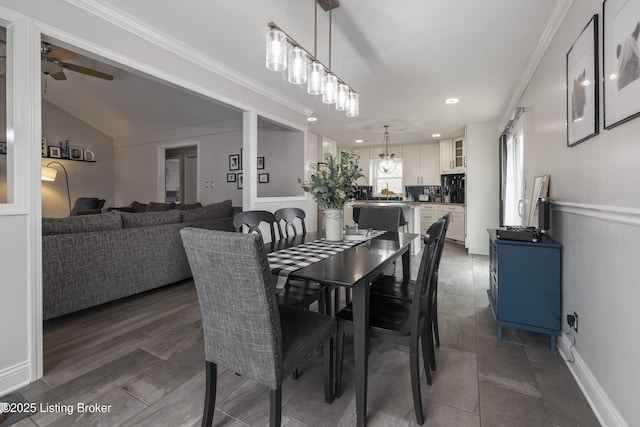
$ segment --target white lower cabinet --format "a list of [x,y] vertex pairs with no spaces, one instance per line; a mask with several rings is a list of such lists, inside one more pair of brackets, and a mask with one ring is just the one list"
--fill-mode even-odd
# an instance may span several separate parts
[[426,203],[421,205],[420,216],[421,214],[421,233],[423,236],[430,226],[440,218],[448,213],[452,214],[451,222],[447,231],[446,238],[464,243],[466,237],[465,226],[466,214],[464,206],[456,206],[441,204],[428,204]]
[[439,219],[438,205],[434,204],[423,204],[420,208],[420,213],[421,235],[425,236],[424,235],[429,227],[435,222]]

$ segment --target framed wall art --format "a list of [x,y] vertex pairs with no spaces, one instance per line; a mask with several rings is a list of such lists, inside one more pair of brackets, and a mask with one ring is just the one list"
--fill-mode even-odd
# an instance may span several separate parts
[[49,157],[54,158],[61,158],[61,148],[57,146],[49,146]]
[[227,173],[227,182],[236,182],[236,174],[234,173]]
[[639,116],[640,116],[640,46],[639,42],[640,28],[640,1],[632,0],[605,0],[603,7],[603,14],[604,20],[603,37],[604,111],[604,128],[609,129]]
[[84,160],[83,148],[79,147],[69,147],[69,158],[73,160]]
[[229,155],[229,170],[240,170],[240,155],[238,154],[232,154],[234,155]]
[[243,173],[238,173],[237,176],[237,189],[243,189]]
[[257,157],[257,169],[262,170],[260,169],[265,169],[264,157]]
[[262,173],[258,174],[258,179],[259,183],[268,183],[269,181],[269,174],[267,173]]
[[598,84],[599,80],[598,65],[598,15],[595,14],[580,34],[567,54],[566,61],[567,96],[566,102],[567,106],[567,145],[572,146],[591,138],[599,133],[599,91]]

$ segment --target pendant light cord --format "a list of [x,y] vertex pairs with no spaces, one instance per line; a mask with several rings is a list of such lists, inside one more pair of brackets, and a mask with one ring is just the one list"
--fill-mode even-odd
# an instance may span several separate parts
[[332,0],[330,0],[329,4],[330,10],[329,9],[330,15],[329,36],[329,70],[331,70],[332,66],[331,58],[332,54],[331,50],[332,48],[332,11],[333,7],[332,4]]

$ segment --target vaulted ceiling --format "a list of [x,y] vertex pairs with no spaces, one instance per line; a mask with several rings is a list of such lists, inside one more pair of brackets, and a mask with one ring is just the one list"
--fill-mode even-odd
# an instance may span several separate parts
[[[355,139],[363,139],[365,145],[379,145],[382,139],[383,125],[389,124],[392,143],[417,143],[433,141],[432,134],[439,133],[444,137],[460,135],[464,125],[497,122],[506,114],[514,92],[522,82],[551,19],[558,13],[559,0],[407,0],[392,2],[385,0],[344,0],[333,10],[331,69],[360,95],[360,117],[350,118],[305,92],[306,87],[287,84],[286,73],[271,72],[265,68],[265,37],[268,22],[273,21],[311,52],[314,48],[314,0],[276,0],[217,2],[198,0],[186,2],[160,2],[152,0],[107,0],[104,5],[131,16],[141,23],[182,42],[263,87],[279,93],[310,112],[318,121],[309,125],[310,131],[331,137],[343,145],[354,145]],[[113,82],[66,71],[68,80],[59,82],[47,77],[45,98],[113,137],[125,137],[163,128],[189,126],[239,117],[239,112],[196,96],[90,59],[78,57],[70,61],[115,75]],[[328,66],[329,13],[318,8],[318,58]],[[446,105],[444,100],[451,97],[460,98],[459,104]]]

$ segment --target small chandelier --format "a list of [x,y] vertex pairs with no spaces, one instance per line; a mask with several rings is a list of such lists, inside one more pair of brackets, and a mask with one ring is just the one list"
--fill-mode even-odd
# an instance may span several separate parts
[[389,134],[388,129],[389,125],[385,125],[385,131],[383,139],[382,151],[379,155],[380,159],[378,165],[378,170],[386,174],[390,173],[394,171],[396,166],[395,153],[390,153],[390,145]]
[[[357,117],[359,113],[359,98],[357,93],[331,70],[331,49],[332,17],[333,1],[329,0],[329,45],[328,68],[317,59],[317,0],[313,0],[314,4],[314,53],[312,54],[303,47],[273,22],[268,23],[268,29],[266,43],[266,68],[272,71],[283,71],[288,68],[288,82],[297,85],[307,84],[307,93],[311,95],[321,95],[323,104],[335,104],[336,111],[345,111],[347,117]],[[287,49],[290,44],[292,49]]]

